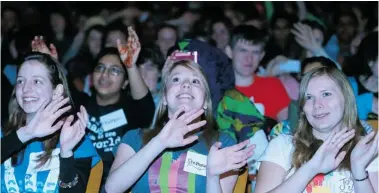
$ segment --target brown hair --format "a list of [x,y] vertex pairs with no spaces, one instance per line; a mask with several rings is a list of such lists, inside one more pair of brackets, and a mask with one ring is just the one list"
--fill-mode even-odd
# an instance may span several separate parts
[[[19,66],[18,70],[28,61],[36,61],[42,64],[48,69],[49,73],[49,77],[54,89],[58,84],[62,84],[64,89],[63,96],[65,97],[69,97],[70,99],[69,105],[73,106],[74,105],[69,91],[66,78],[62,68],[58,61],[53,58],[49,55],[37,52],[32,52],[25,57],[22,64]],[[16,97],[16,86],[15,86],[12,93],[9,104],[9,119],[3,129],[5,135],[9,135],[12,131],[16,131],[20,128],[26,125],[26,113],[21,108],[18,103]],[[59,132],[56,132],[53,136],[43,139],[44,149],[44,153],[37,158],[39,163],[36,168],[42,167],[51,157],[52,151],[57,145],[59,136]],[[17,165],[19,156],[23,161],[24,151],[23,150],[14,154],[11,159],[13,165]],[[59,120],[66,116],[62,115]]]
[[163,102],[163,97],[165,96],[167,83],[169,78],[169,74],[173,71],[172,70],[178,66],[182,66],[191,70],[195,72],[200,75],[199,77],[204,86],[206,95],[205,100],[207,108],[206,108],[204,113],[201,117],[202,120],[206,120],[207,124],[204,127],[204,131],[200,137],[205,141],[209,148],[214,140],[218,138],[217,125],[218,124],[214,124],[214,121],[212,113],[212,106],[211,95],[208,83],[204,74],[199,64],[189,60],[180,60],[169,65],[163,73],[162,82],[162,87],[160,91],[160,95],[162,98],[159,102],[157,110],[157,114],[150,129],[145,131],[143,135],[143,144],[146,144],[161,131],[165,124],[168,120],[168,111],[167,107]]
[[327,76],[333,80],[339,87],[344,97],[344,111],[342,119],[342,124],[348,128],[356,130],[356,135],[354,139],[349,141],[342,147],[341,151],[346,151],[347,153],[339,168],[351,170],[349,157],[354,146],[357,144],[359,136],[363,135],[364,130],[358,119],[356,101],[353,91],[345,75],[341,71],[334,67],[321,67],[310,70],[302,79],[300,86],[300,94],[299,98],[300,106],[300,118],[298,127],[294,135],[294,140],[295,150],[292,157],[292,165],[296,168],[300,168],[302,164],[310,160],[324,141],[316,139],[312,133],[312,127],[308,121],[303,110],[305,102],[307,86],[312,78],[322,76]]

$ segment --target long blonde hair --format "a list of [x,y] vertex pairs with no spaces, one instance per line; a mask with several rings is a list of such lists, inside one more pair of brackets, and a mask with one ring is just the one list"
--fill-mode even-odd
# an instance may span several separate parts
[[207,124],[204,127],[204,131],[200,136],[206,143],[209,148],[213,142],[218,138],[217,125],[218,124],[214,124],[214,121],[212,113],[212,106],[211,95],[208,83],[206,78],[202,70],[200,65],[192,61],[188,60],[179,60],[181,61],[174,62],[168,65],[163,72],[162,83],[162,87],[160,91],[160,95],[162,97],[158,104],[157,110],[157,114],[150,129],[145,131],[143,135],[143,144],[146,144],[161,131],[165,124],[168,120],[168,111],[167,107],[164,103],[164,97],[167,90],[167,84],[169,77],[169,75],[176,66],[182,66],[191,70],[198,74],[200,79],[204,86],[206,97],[205,95],[206,108],[204,113],[201,118],[202,120],[206,120]]
[[[66,77],[61,66],[58,61],[53,58],[49,55],[37,52],[32,52],[26,56],[23,63],[19,67],[20,69],[22,65],[24,65],[26,61],[30,61],[32,60],[37,61],[44,65],[48,69],[49,73],[49,77],[54,89],[58,84],[62,84],[64,89],[63,96],[65,97],[69,97],[70,100],[69,105],[74,106],[68,87]],[[22,127],[26,125],[26,114],[23,110],[19,105],[16,98],[16,85],[12,92],[9,104],[9,118],[3,129],[5,136],[10,134],[12,131],[16,131]],[[59,131],[49,137],[45,137],[43,140],[44,148],[44,153],[39,156],[37,161],[39,162],[36,168],[42,167],[51,157],[52,151],[57,145],[59,137]],[[12,165],[17,165],[18,162],[23,160],[24,150],[22,150],[14,154],[11,159]],[[69,113],[65,113],[55,122],[57,122],[67,115]]]
[[342,148],[341,151],[346,151],[347,153],[339,168],[350,170],[350,155],[353,148],[357,143],[360,135],[363,135],[364,131],[357,114],[357,109],[355,97],[352,89],[345,75],[341,71],[334,67],[319,67],[308,72],[303,78],[300,85],[300,94],[299,98],[300,106],[300,118],[298,127],[295,132],[294,139],[295,150],[292,157],[292,165],[296,168],[300,168],[301,165],[310,160],[317,150],[324,141],[316,139],[312,133],[312,127],[308,121],[303,110],[305,102],[306,92],[309,83],[312,78],[322,76],[327,76],[333,80],[339,87],[344,97],[344,111],[342,119],[342,125],[350,129],[356,129],[356,134],[355,138],[346,143]]

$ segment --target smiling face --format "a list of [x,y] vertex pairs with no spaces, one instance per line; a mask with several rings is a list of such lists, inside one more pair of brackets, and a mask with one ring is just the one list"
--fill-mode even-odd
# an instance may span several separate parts
[[23,63],[18,73],[16,85],[16,93],[15,91],[17,101],[19,105],[24,112],[28,114],[34,114],[46,100],[51,100],[53,95],[53,86],[50,79],[48,70],[45,65],[35,60],[30,60]]
[[341,128],[341,124],[343,119],[344,111],[344,104],[345,100],[343,95],[341,89],[335,81],[331,79],[328,75],[322,75],[320,76],[316,76],[311,79],[306,89],[305,96],[305,103],[303,107],[303,110],[307,119],[309,123],[313,128],[313,133],[329,133],[334,130]]
[[170,74],[168,76],[166,84],[166,91],[164,99],[167,104],[168,108],[168,113],[169,117],[175,113],[179,107],[184,106],[186,112],[193,109],[200,109],[206,106],[205,98],[206,99],[205,83],[203,79],[200,74],[189,68],[182,65],[177,65],[179,66],[174,67]]
[[97,92],[97,94],[104,96],[112,96],[119,93],[124,83],[125,77],[125,71],[120,61],[119,56],[115,55],[111,54],[113,55],[106,55],[102,57],[101,57],[96,66],[93,75],[93,84]]

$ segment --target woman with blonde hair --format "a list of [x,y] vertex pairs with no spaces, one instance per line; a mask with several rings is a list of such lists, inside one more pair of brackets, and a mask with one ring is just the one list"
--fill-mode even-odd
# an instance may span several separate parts
[[271,141],[264,155],[260,160],[261,164],[258,173],[256,193],[267,193],[286,192],[297,193],[326,192],[335,193],[339,192],[366,193],[377,192],[377,170],[378,136],[374,131],[363,137],[364,131],[358,119],[356,103],[353,91],[345,75],[335,67],[319,67],[311,70],[303,77],[300,87],[300,121],[294,136],[282,134]]
[[157,114],[151,129],[143,131],[139,129],[127,132],[117,150],[115,159],[105,186],[106,192],[123,192],[129,189],[134,193],[143,192],[194,192],[198,193],[205,192],[232,192],[239,173],[232,171],[245,165],[247,158],[252,155],[253,146],[243,149],[247,145],[248,141],[235,145],[235,141],[226,134],[217,132],[217,124],[213,121],[211,96],[208,84],[199,64],[189,60],[179,60],[168,65],[164,68],[161,92],[161,99],[158,105]]

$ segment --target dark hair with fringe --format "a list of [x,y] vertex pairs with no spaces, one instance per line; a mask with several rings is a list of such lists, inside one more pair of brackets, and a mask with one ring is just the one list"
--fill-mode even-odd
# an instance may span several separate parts
[[264,48],[267,42],[267,37],[263,30],[261,30],[253,26],[247,25],[239,25],[233,29],[231,43],[231,47],[234,48],[238,41],[245,41],[252,44],[261,44]]

